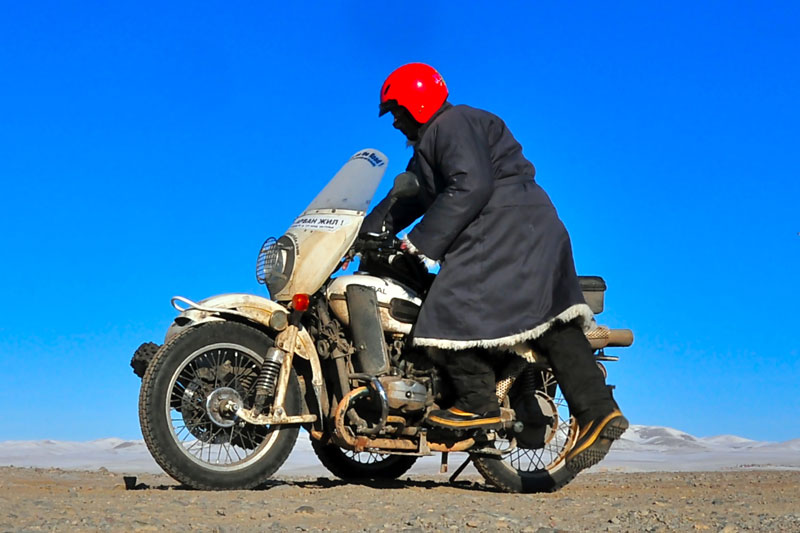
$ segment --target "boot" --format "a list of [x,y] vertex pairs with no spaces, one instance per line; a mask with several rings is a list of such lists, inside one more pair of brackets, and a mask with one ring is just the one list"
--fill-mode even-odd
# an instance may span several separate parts
[[619,439],[629,426],[629,422],[617,407],[604,416],[599,416],[584,424],[579,426],[579,433],[574,446],[567,454],[565,458],[567,469],[575,474],[600,462],[607,454],[614,440]]
[[426,418],[428,425],[450,429],[496,429],[502,427],[495,389],[495,377],[493,367],[486,358],[483,350],[474,349],[459,351],[444,351],[444,366],[451,378],[457,397],[454,406],[448,409],[440,409],[431,411]]

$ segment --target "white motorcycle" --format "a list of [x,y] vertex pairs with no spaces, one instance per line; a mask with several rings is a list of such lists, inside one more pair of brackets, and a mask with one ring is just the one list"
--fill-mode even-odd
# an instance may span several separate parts
[[[309,432],[313,448],[323,465],[341,479],[392,479],[403,475],[420,456],[442,453],[442,472],[446,472],[449,452],[467,452],[467,459],[451,477],[452,481],[471,460],[487,481],[508,492],[555,491],[573,478],[563,459],[576,440],[577,428],[545,359],[532,363],[512,354],[498,361],[497,390],[503,428],[495,431],[437,431],[422,424],[427,411],[451,405],[453,390],[445,373],[420,349],[412,347],[408,337],[433,276],[417,258],[402,251],[393,236],[358,237],[359,229],[387,165],[387,158],[375,149],[356,152],[280,239],[267,239],[257,260],[257,279],[268,287],[271,298],[247,294],[226,294],[195,302],[181,296],[172,299],[179,313],[167,331],[164,345],[145,343],[136,351],[131,364],[142,380],[139,404],[140,424],[145,441],[156,462],[177,481],[194,488],[218,490],[255,488],[269,479],[289,456],[301,427]],[[598,362],[618,360],[604,353],[606,347],[631,345],[631,331],[599,327],[587,333]],[[595,313],[602,312],[605,284],[600,277],[580,277],[586,300]],[[397,177],[390,196],[395,199],[416,195],[419,186],[414,176],[406,172]],[[359,272],[346,274],[343,267],[359,256]]]

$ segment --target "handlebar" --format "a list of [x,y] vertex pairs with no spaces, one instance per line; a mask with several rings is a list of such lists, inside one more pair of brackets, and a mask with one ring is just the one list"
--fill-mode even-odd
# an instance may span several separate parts
[[380,234],[363,234],[359,235],[349,253],[351,259],[357,254],[361,254],[361,261],[360,268],[373,275],[389,277],[415,290],[419,295],[423,295],[429,288],[436,274],[430,273],[421,259],[404,248],[401,240],[388,233]]
[[401,246],[401,241],[393,235],[386,233],[381,234],[363,234],[358,236],[353,246],[354,252],[382,251],[394,253],[402,251]]

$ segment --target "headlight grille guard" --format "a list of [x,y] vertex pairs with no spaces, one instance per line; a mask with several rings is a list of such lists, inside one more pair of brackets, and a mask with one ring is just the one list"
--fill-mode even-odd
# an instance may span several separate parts
[[279,258],[280,249],[277,244],[277,240],[273,237],[268,237],[262,245],[262,246],[258,255],[256,267],[256,276],[258,283],[266,285],[267,283],[267,277],[266,268],[268,264],[273,265]]
[[256,266],[256,277],[258,282],[267,286],[271,296],[278,294],[288,283],[294,268],[295,251],[293,241],[286,234],[277,240],[271,236],[263,244],[259,253]]

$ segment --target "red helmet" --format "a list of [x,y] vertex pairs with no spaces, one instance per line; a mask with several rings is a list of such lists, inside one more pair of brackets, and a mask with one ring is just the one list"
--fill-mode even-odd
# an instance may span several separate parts
[[448,96],[448,91],[442,76],[431,66],[421,63],[410,63],[400,67],[390,74],[381,88],[380,101],[380,116],[390,111],[393,107],[398,105],[406,108],[415,120],[423,124],[431,118],[446,100]]

